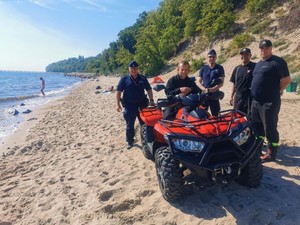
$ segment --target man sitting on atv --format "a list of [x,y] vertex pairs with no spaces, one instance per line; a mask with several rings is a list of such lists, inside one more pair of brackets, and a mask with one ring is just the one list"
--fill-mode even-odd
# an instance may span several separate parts
[[[170,78],[166,84],[165,93],[168,97],[173,97],[177,95],[181,97],[183,97],[189,94],[194,94],[201,93],[200,89],[192,78],[188,77],[189,71],[190,73],[190,64],[186,61],[180,61],[177,68],[178,74]],[[165,114],[167,118],[173,117],[177,110],[176,108],[170,108],[166,109]]]
[[185,96],[191,93],[196,94],[201,92],[200,88],[196,85],[195,81],[192,78],[188,77],[188,75],[190,71],[190,66],[188,62],[186,61],[180,61],[177,68],[178,74],[170,78],[167,83],[166,86],[165,92],[167,96],[173,96],[178,95]]

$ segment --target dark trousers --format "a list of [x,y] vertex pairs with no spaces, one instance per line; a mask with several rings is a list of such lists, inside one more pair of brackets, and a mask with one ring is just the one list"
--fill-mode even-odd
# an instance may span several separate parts
[[207,100],[207,102],[205,104],[205,108],[207,111],[210,107],[211,114],[214,116],[218,116],[218,112],[219,114],[221,107],[220,109],[220,104],[219,100]]
[[279,112],[281,103],[279,99],[277,102],[260,103],[254,100],[252,102],[251,112],[251,116],[253,123],[254,130],[256,134],[257,137],[266,137],[269,143],[279,143],[279,134],[277,129],[278,117]]
[[134,143],[133,142],[135,133],[134,129],[134,125],[136,120],[137,117],[141,126],[143,124],[145,123],[141,120],[139,113],[139,109],[140,107],[143,108],[147,106],[147,105],[142,104],[130,103],[127,103],[126,101],[124,109],[123,116],[126,122],[126,141],[130,144]]
[[236,93],[234,101],[234,109],[238,110],[247,114],[247,115],[249,119],[251,114],[251,110],[252,96],[249,94],[242,94]]

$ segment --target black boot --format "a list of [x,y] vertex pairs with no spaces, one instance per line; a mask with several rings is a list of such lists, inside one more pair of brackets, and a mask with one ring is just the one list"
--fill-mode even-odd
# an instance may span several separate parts
[[263,163],[267,162],[271,162],[276,160],[277,150],[278,152],[278,147],[276,146],[277,147],[273,146],[268,146],[266,154],[262,156],[261,157]]

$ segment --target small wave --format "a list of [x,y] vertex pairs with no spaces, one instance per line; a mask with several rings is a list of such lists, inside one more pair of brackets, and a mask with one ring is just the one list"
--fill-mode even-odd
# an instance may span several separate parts
[[77,85],[81,83],[79,82],[77,83],[75,83],[69,86],[64,87],[59,89],[48,91],[45,92],[46,96],[53,96],[63,94],[69,91]]
[[0,98],[0,102],[16,101],[20,100],[24,100],[34,98],[40,96],[37,94],[33,95],[23,96],[10,97]]

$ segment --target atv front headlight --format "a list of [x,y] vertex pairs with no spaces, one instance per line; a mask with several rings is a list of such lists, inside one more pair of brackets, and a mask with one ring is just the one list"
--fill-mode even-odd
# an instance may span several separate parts
[[249,127],[246,128],[232,139],[239,145],[239,146],[245,143],[246,141],[247,143],[247,141],[250,136],[251,132]]
[[173,144],[176,149],[188,152],[201,152],[203,149],[205,145],[205,143],[201,142],[195,141],[184,139],[173,138],[172,141]]

